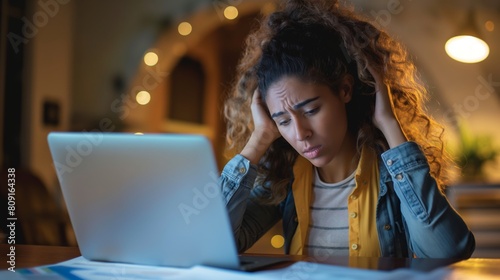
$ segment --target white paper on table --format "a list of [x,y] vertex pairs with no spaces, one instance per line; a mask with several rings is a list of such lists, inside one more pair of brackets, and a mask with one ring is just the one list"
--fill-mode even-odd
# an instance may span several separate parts
[[365,269],[353,268],[331,265],[306,262],[297,262],[292,265],[282,269],[257,272],[255,274],[274,279],[289,280],[307,280],[311,279],[318,280],[329,280],[333,279],[338,280],[351,280],[358,279],[381,280],[398,280],[402,279],[409,280],[437,280],[446,279],[446,277],[450,272],[447,270],[436,271],[430,273],[403,268],[390,271],[382,271]]
[[[89,261],[83,257],[78,257],[73,259],[52,265],[35,267],[24,269],[16,270],[16,274],[10,271],[0,271],[0,279],[7,279],[11,280],[24,279],[36,280],[37,279],[50,280],[69,279],[112,280],[127,280],[131,279],[138,280],[166,279],[179,280],[194,280],[198,279],[217,280],[225,279],[244,280],[255,279],[252,273],[202,266],[196,266],[189,268],[182,268],[155,266],[138,265],[118,263]],[[260,279],[276,279],[263,277]]]
[[312,279],[317,280],[329,279],[344,280],[359,279],[382,280],[430,280],[447,279],[451,272],[447,267],[430,272],[422,272],[403,268],[390,271],[382,271],[353,268],[331,265],[306,262],[297,262],[285,268],[252,272],[246,272],[203,266],[195,266],[191,268],[181,268],[139,265],[105,262],[90,261],[82,257],[78,257],[73,259],[52,265],[22,269],[20,273],[13,273],[9,271],[0,271],[0,279],[10,279],[15,280],[19,279],[44,280],[74,279],[109,280],[127,280],[131,279],[138,280],[163,279],[182,280],[195,280],[199,279],[214,280],[226,279],[237,280],[259,279],[302,280]]

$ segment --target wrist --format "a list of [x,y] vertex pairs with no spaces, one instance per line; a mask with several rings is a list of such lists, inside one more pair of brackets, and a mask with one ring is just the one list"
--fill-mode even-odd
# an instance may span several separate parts
[[253,164],[258,164],[261,158],[265,153],[274,140],[268,137],[263,133],[253,132],[243,150],[239,153],[249,160]]
[[392,118],[394,119],[388,119],[381,123],[380,128],[381,131],[386,139],[388,143],[390,148],[393,148],[405,142],[407,142],[407,138],[402,129],[400,124],[396,118]]

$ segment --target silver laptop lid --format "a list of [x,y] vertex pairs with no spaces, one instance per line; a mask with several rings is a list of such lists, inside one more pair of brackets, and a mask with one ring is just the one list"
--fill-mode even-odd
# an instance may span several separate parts
[[48,140],[56,171],[81,253],[86,259],[140,264],[185,267],[199,264],[238,269],[239,264],[233,235],[218,183],[218,172],[210,143],[204,136],[188,135],[139,135],[119,133],[49,133]]

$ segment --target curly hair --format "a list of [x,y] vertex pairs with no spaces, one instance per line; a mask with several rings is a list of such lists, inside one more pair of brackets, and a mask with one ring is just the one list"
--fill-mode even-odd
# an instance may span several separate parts
[[[307,81],[319,82],[328,86],[335,92],[339,80],[346,74],[352,75],[354,79],[353,98],[346,106],[348,121],[348,131],[357,138],[356,146],[359,155],[362,147],[369,147],[380,153],[389,148],[384,136],[375,126],[372,121],[375,104],[375,81],[368,69],[368,65],[381,73],[390,89],[396,115],[407,138],[419,144],[429,162],[431,174],[437,181],[442,192],[449,177],[453,164],[444,147],[444,128],[425,112],[424,104],[427,99],[427,90],[418,82],[416,69],[403,46],[381,30],[359,15],[331,0],[286,0],[278,10],[263,19],[258,29],[248,36],[245,51],[238,67],[238,78],[232,92],[225,104],[224,113],[227,123],[227,133],[228,151],[234,153],[242,150],[254,129],[250,107],[253,92],[258,89],[264,100],[267,88],[283,76],[293,75]],[[289,183],[293,176],[292,168],[298,154],[281,136],[269,148],[259,163],[260,182],[269,188],[269,197],[264,198],[267,203],[277,204],[286,197]]]

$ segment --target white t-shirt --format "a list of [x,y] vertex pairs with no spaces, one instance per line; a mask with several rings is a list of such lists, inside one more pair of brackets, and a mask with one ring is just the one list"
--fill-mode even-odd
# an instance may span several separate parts
[[305,246],[306,251],[308,255],[321,257],[336,256],[349,256],[349,233],[348,229],[349,225],[348,216],[348,198],[354,189],[356,184],[354,178],[355,172],[340,182],[336,183],[326,183],[321,180],[316,167],[315,170],[315,178],[313,188],[314,200],[310,208],[310,213],[309,236]]

